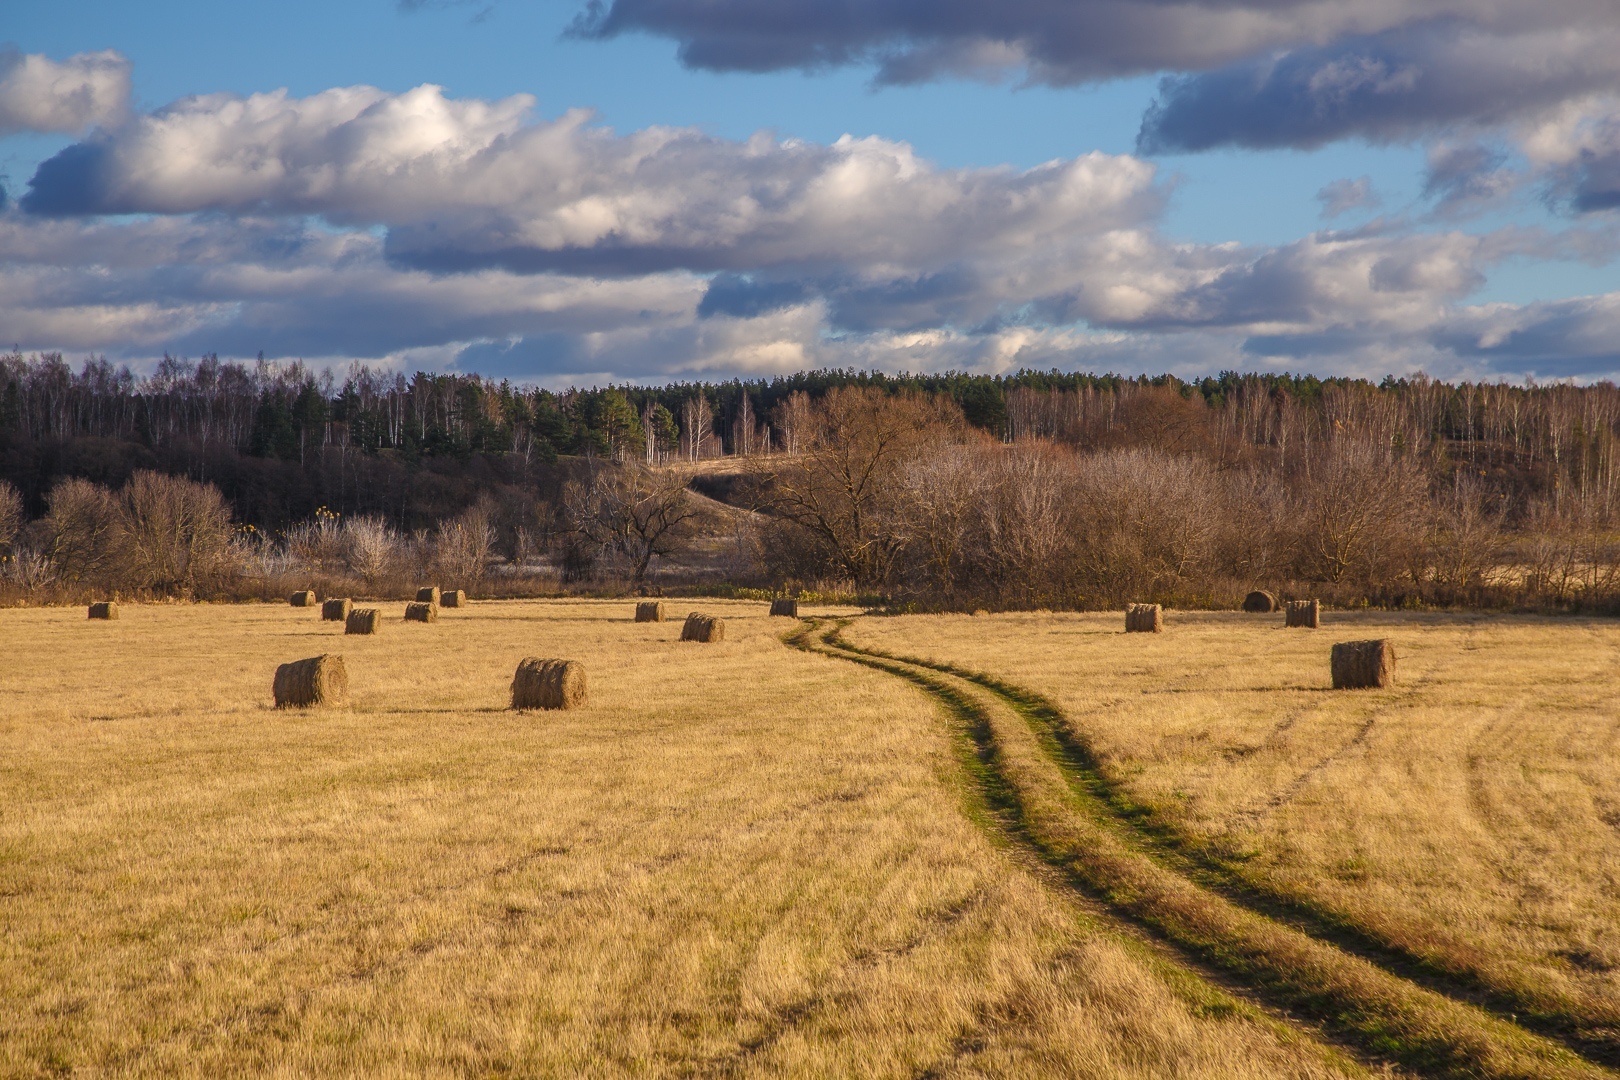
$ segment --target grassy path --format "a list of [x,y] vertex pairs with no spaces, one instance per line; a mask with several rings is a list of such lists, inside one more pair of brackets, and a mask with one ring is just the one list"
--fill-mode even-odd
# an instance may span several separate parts
[[1268,1003],[1317,1022],[1327,1034],[1367,1055],[1427,1076],[1508,1078],[1616,1076],[1557,1042],[1471,1002],[1451,997],[1244,900],[1202,878],[1201,870],[1135,819],[1090,764],[1083,748],[1063,739],[1055,711],[1039,698],[981,675],[853,647],[838,637],[845,622],[808,623],[788,639],[790,644],[889,672],[917,684],[971,720],[971,732],[985,766],[987,797],[1013,820],[1018,837],[1041,859],[1063,870],[1077,887],[1104,902],[1114,913],[1149,928],[1202,963],[1215,967]]

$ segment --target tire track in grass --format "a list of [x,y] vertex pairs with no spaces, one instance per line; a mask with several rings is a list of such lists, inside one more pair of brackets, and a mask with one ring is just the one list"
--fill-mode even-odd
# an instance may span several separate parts
[[1018,691],[986,677],[850,646],[838,636],[848,620],[827,624],[816,621],[788,639],[790,644],[906,677],[944,701],[970,709],[985,745],[984,759],[1007,793],[1018,836],[1042,859],[1066,871],[1074,885],[1104,902],[1113,912],[1148,928],[1198,961],[1217,968],[1272,1005],[1315,1021],[1327,1034],[1372,1059],[1391,1061],[1420,1074],[1448,1078],[1612,1077],[1616,1075],[1554,1041],[1469,1002],[1446,996],[1199,881],[1142,823],[1109,801],[1112,793],[1095,768],[1078,768],[1072,750],[1057,741],[1058,724],[1036,722],[1028,705],[1016,708]]
[[[1592,1062],[1612,1069],[1620,1065],[1620,1013],[1605,1004],[1562,996],[1553,998],[1488,980],[1465,961],[1456,961],[1442,953],[1421,952],[1304,897],[1272,887],[1268,881],[1201,850],[1110,781],[1084,734],[1049,698],[995,676],[953,664],[856,647],[838,637],[847,619],[833,636],[836,646],[866,655],[879,656],[958,677],[997,695],[1024,718],[1076,788],[1096,799],[1120,824],[1129,827],[1154,856],[1186,876],[1244,906],[1377,964],[1394,975],[1469,1004],[1478,1005],[1520,1027],[1555,1040]],[[1432,681],[1431,671],[1419,683]]]

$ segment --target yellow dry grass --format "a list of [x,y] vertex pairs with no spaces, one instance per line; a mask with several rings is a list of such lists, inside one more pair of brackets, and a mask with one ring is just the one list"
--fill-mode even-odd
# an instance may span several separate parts
[[[987,620],[948,616],[858,620],[845,634],[852,643],[985,671],[1043,694],[1061,710],[1066,727],[1090,745],[1105,777],[1191,851],[1246,882],[1462,980],[1476,979],[1513,1007],[1612,1046],[1620,1036],[1620,681],[1620,623],[1597,619],[1324,613],[1321,631],[1283,630],[1280,618],[1175,612],[1162,635],[1123,635],[1116,615],[1008,614]],[[1394,689],[1331,692],[1327,657],[1333,641],[1389,636],[1400,657]]]
[[[0,1073],[7,1075],[653,1075],[1229,1077],[1323,1076],[1361,1071],[1302,1032],[1269,1020],[1174,966],[1026,866],[977,812],[948,717],[916,689],[887,675],[782,646],[764,605],[704,601],[729,622],[728,640],[708,647],[678,643],[679,623],[634,624],[624,602],[478,602],[453,620],[361,638],[288,606],[130,606],[119,623],[89,623],[78,609],[0,611],[0,1037]],[[505,708],[512,668],[530,653],[580,659],[591,673],[591,702],[575,712],[516,715]],[[277,663],[323,652],[342,653],[350,676],[350,708],[274,711],[269,686]]]

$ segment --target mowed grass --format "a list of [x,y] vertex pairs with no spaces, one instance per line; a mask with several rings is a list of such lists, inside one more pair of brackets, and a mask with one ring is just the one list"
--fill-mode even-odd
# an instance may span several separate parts
[[[1361,1067],[1172,965],[1023,863],[976,800],[951,717],[903,680],[783,646],[788,620],[765,618],[763,605],[701,602],[728,619],[726,643],[678,643],[679,623],[634,624],[629,602],[479,602],[428,625],[402,623],[394,604],[380,636],[347,637],[312,610],[275,606],[127,606],[120,622],[88,622],[81,608],[0,611],[0,1074],[185,1075],[649,1076],[654,1075],[1246,1077],[1356,1075]],[[514,714],[505,709],[512,670],[526,654],[580,659],[590,672],[590,704],[575,712]],[[347,709],[275,711],[269,701],[275,664],[328,651],[346,657],[353,701]]]
[[[1122,634],[1123,615],[1025,614],[858,619],[844,634],[852,643],[982,671],[1042,694],[1059,709],[1066,733],[1088,750],[1127,808],[1232,878],[1451,977],[1461,993],[1479,992],[1575,1038],[1608,1059],[1620,1040],[1620,625],[1610,620],[1324,613],[1322,630],[1283,630],[1280,616],[1170,612],[1162,635]],[[1396,688],[1378,691],[1331,691],[1328,658],[1333,641],[1391,637],[1400,656]]]

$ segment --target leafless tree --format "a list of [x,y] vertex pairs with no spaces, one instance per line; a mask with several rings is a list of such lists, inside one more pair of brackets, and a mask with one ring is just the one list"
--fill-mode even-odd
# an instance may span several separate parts
[[634,582],[644,581],[653,558],[666,557],[682,549],[703,510],[686,489],[684,476],[672,469],[658,469],[635,463],[616,466],[593,463],[585,479],[572,481],[564,488],[563,507],[569,526],[579,538],[599,548],[615,551],[628,561]]
[[23,523],[24,509],[22,498],[13,485],[5,481],[0,481],[0,554],[8,551]]
[[126,537],[132,575],[138,585],[164,592],[194,591],[202,583],[213,581],[231,570],[231,516],[217,488],[149,471],[137,471],[130,479],[122,492],[120,522]]
[[346,560],[348,567],[370,586],[394,568],[398,557],[399,537],[381,518],[369,516],[346,519],[343,529],[346,546]]
[[448,582],[459,584],[482,582],[495,543],[494,514],[492,505],[482,501],[456,518],[439,523],[434,536],[434,563]]
[[823,547],[828,560],[861,587],[882,584],[907,541],[910,530],[899,502],[899,476],[906,464],[959,439],[962,425],[960,410],[948,401],[913,393],[890,395],[872,387],[833,388],[815,407],[802,454],[776,468],[767,463],[756,468],[755,480],[769,495],[769,508],[780,519],[805,532]]

